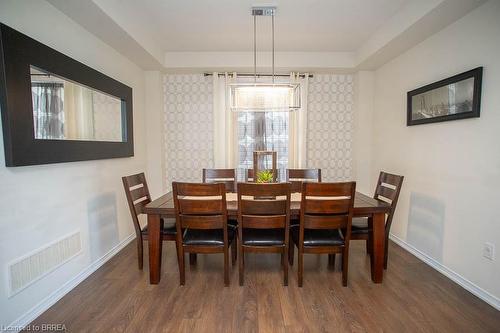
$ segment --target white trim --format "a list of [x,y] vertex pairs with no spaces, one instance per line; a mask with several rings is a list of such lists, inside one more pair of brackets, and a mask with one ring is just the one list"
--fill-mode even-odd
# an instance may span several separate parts
[[425,263],[456,283],[471,293],[487,303],[496,309],[500,311],[500,299],[475,284],[449,268],[437,261],[400,238],[390,233],[390,239],[407,251],[409,252]]
[[19,331],[34,320],[58,301],[64,296],[98,269],[110,259],[119,252],[135,238],[135,233],[133,233],[120,242],[109,251],[91,264],[81,272],[49,295],[28,311],[6,327],[2,327],[2,332],[7,332],[11,333]]

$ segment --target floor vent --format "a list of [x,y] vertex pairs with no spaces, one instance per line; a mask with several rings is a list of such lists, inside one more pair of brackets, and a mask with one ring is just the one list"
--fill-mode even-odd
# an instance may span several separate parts
[[14,295],[30,285],[80,253],[82,249],[80,232],[78,231],[53,242],[26,255],[12,262],[8,265],[10,297]]

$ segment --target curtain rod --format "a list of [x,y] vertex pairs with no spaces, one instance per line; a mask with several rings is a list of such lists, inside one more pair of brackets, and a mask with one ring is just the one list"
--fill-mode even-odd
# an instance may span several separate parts
[[[236,73],[238,77],[253,77],[256,75],[253,73]],[[272,77],[272,74],[261,73],[257,73],[256,76],[260,78],[261,77]],[[274,74],[275,77],[288,77],[291,75],[289,74]],[[211,76],[214,74],[212,73],[206,72],[205,71],[204,76]],[[299,77],[304,78],[306,74],[302,73],[299,73]],[[313,73],[308,75],[309,79],[314,77]],[[223,76],[226,74],[224,73],[218,73],[219,76]],[[229,71],[228,74],[232,74]]]

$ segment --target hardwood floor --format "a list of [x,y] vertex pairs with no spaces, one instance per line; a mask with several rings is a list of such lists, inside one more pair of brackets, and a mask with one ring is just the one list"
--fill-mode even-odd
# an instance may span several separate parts
[[370,279],[369,260],[365,253],[363,242],[351,242],[351,250],[348,288],[342,287],[339,259],[333,272],[327,268],[327,256],[305,255],[304,270],[304,288],[298,288],[296,262],[290,271],[288,287],[284,287],[279,254],[246,254],[245,287],[238,286],[237,266],[231,267],[231,287],[223,287],[223,255],[199,255],[195,266],[186,265],[186,286],[180,287],[174,244],[167,241],[164,245],[163,274],[160,285],[150,285],[147,264],[142,272],[138,270],[134,242],[129,245],[101,268],[33,322],[35,324],[64,324],[68,332],[319,332],[367,331],[408,332],[500,332],[500,313],[394,244],[390,243],[389,266],[382,285],[374,285]]

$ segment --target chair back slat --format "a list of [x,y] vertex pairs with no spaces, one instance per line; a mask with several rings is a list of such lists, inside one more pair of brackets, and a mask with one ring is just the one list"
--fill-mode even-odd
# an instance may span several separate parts
[[200,216],[188,215],[181,215],[180,220],[182,228],[203,229],[222,229],[224,224],[223,215],[204,215]]
[[316,197],[307,197],[304,206],[304,210],[306,214],[346,214],[349,212],[351,201],[350,196],[349,198],[335,199],[323,199],[325,198],[317,199],[313,199]]
[[321,182],[321,169],[286,169],[286,180],[291,183],[291,192],[300,192],[304,181],[308,181]]
[[221,184],[214,184],[208,183],[204,184],[198,183],[190,183],[172,182],[176,184],[177,192],[177,196],[200,196],[204,197],[213,196],[221,196],[225,191],[224,185],[222,186],[223,192],[220,191],[221,187],[217,185],[223,185]]
[[[306,184],[307,184],[307,196],[316,197],[337,197],[350,196],[352,187],[352,182],[342,182],[340,183],[303,183],[303,191]],[[329,184],[326,187],[325,184]]]
[[223,183],[226,188],[226,192],[236,192],[236,169],[203,169],[202,176],[202,183]]
[[218,183],[209,184],[195,183],[184,183],[174,182],[172,183],[177,232],[180,233],[183,228],[201,229],[224,229],[225,239],[227,235],[227,219],[226,196],[226,190],[224,184]]
[[400,184],[402,176],[388,173],[384,172],[381,172],[379,176],[379,183],[383,183],[390,184],[395,186],[399,184]]
[[334,183],[311,183],[305,182],[302,186],[301,215],[300,226],[302,236],[304,228],[311,229],[330,229],[345,228],[347,231],[345,236],[347,241],[350,237],[356,182]]
[[396,190],[385,186],[383,182],[380,186],[377,187],[376,194],[378,200],[378,197],[382,197],[387,199],[391,201],[393,201],[396,195]]
[[122,180],[126,180],[128,186],[130,187],[134,187],[138,185],[142,185],[146,182],[144,173],[133,174],[135,175],[126,176],[122,177]]
[[251,215],[263,215],[284,214],[286,211],[286,197],[281,200],[268,200],[276,197],[270,197],[267,199],[248,199],[242,198],[241,203],[241,209],[244,214]]
[[222,201],[220,197],[219,198],[210,196],[211,197],[204,197],[206,199],[198,199],[203,197],[193,197],[189,198],[181,197],[178,198],[179,208],[179,213],[183,215],[216,215],[221,213],[223,209],[222,205]]
[[316,215],[304,215],[304,228],[309,229],[331,229],[346,228],[348,221],[348,215],[336,215],[332,216]]
[[246,183],[238,183],[238,220],[242,228],[284,228],[289,225],[290,211],[290,183],[272,183],[268,184]]
[[135,231],[137,236],[139,236],[141,232],[141,228],[138,217],[142,212],[145,205],[151,202],[151,199],[144,172],[137,174],[122,177],[122,181],[124,188],[129,208],[132,218]]
[[245,228],[264,229],[281,228],[285,228],[286,224],[286,214],[284,215],[242,215],[242,226]]
[[134,202],[141,198],[148,197],[149,195],[146,188],[143,186],[139,186],[141,187],[132,188],[134,189],[130,190],[130,195],[132,199]]

